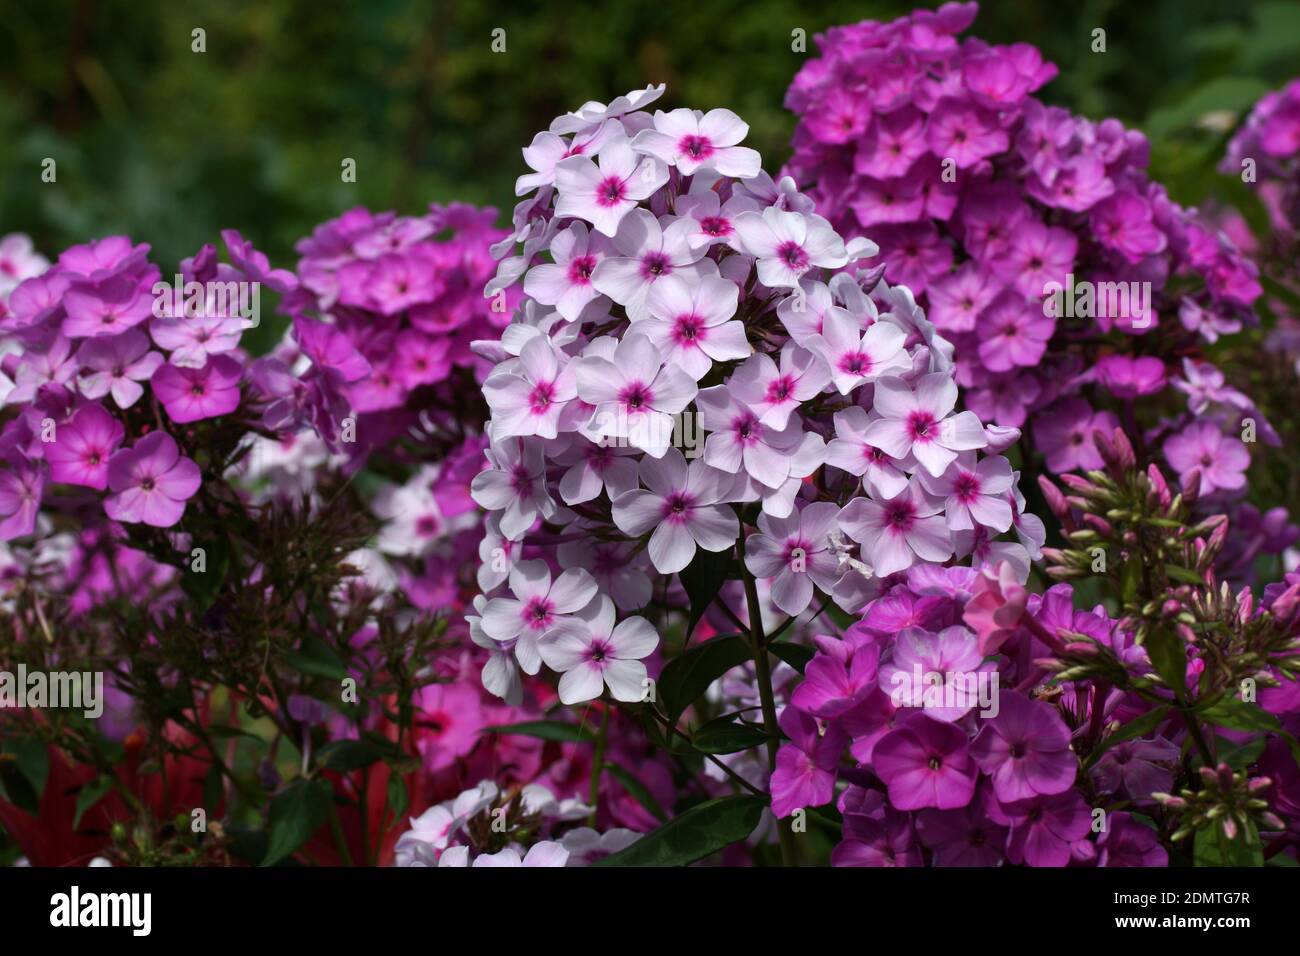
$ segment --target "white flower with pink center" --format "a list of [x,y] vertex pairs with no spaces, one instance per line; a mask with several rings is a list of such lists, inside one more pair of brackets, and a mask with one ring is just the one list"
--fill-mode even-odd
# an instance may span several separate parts
[[779,355],[779,365],[765,354],[757,353],[749,357],[733,374],[729,383],[738,398],[758,415],[761,422],[776,429],[784,429],[792,413],[802,404],[822,392],[830,380],[830,374],[824,362],[811,352],[787,341]]
[[743,401],[725,384],[701,390],[697,398],[704,426],[710,433],[705,443],[704,461],[727,474],[737,474],[743,469],[749,476],[769,488],[778,488],[790,475],[790,456],[801,440],[803,433],[797,417],[780,429],[762,423],[757,412]]
[[752,353],[742,321],[729,321],[736,315],[739,291],[735,284],[718,276],[707,276],[694,281],[675,274],[654,283],[646,303],[651,317],[637,324],[637,329],[645,334],[659,349],[668,364],[678,366],[697,381],[708,373],[714,361],[722,362],[746,358]]
[[550,518],[557,507],[547,491],[545,455],[541,446],[516,438],[499,439],[486,452],[491,467],[476,475],[471,484],[471,494],[475,502],[489,511],[501,511],[500,528],[503,535],[510,540],[519,540],[539,518]]
[[693,222],[685,219],[665,219],[666,227],[650,210],[638,209],[623,220],[612,242],[619,255],[608,257],[598,264],[592,276],[594,288],[625,308],[628,318],[634,323],[648,318],[647,297],[657,283],[675,274],[685,273],[694,279],[718,271],[713,261],[704,260],[705,249],[693,249],[688,241]]
[[777,314],[792,340],[803,347],[809,348],[815,338],[823,334],[825,314],[836,305],[830,289],[825,283],[803,279],[795,294],[786,298],[778,305]]
[[749,197],[734,195],[724,203],[713,189],[695,191],[695,184],[704,181],[696,178],[692,185],[692,192],[680,198],[673,209],[677,215],[693,222],[695,226],[686,239],[694,249],[720,244],[725,244],[734,248],[735,233],[734,220],[739,214],[750,211],[757,212],[760,208],[754,200]]
[[559,162],[574,156],[589,156],[598,154],[601,148],[611,142],[625,140],[626,135],[622,126],[617,120],[610,119],[593,128],[582,131],[568,141],[551,131],[538,132],[530,145],[522,150],[524,161],[535,172],[518,177],[515,187],[515,196],[524,196],[540,187],[554,184],[556,167]]
[[918,476],[929,494],[945,499],[945,509],[950,530],[970,530],[979,525],[1000,533],[1012,528],[1013,516],[1009,493],[1014,483],[1013,472],[1007,459],[1001,456],[987,457],[977,463],[974,452],[962,452],[942,476],[936,477],[923,473]]
[[569,228],[558,233],[550,245],[553,262],[540,264],[527,271],[524,280],[524,293],[542,304],[554,306],[561,316],[570,322],[577,321],[587,307],[600,297],[590,278],[601,261],[614,250],[608,239],[598,234],[590,234],[585,223],[575,221]]
[[558,197],[556,205],[556,216],[584,219],[606,236],[615,235],[623,218],[636,207],[639,202],[655,193],[667,180],[668,168],[654,157],[637,155],[625,141],[615,141],[601,148],[596,162],[585,156],[573,156],[559,162],[554,170]]
[[584,130],[607,119],[619,117],[642,109],[658,99],[665,92],[666,84],[646,85],[646,87],[615,98],[608,105],[595,101],[588,101],[576,110],[556,118],[549,126],[550,131],[561,135]]
[[943,562],[952,555],[953,547],[952,537],[942,516],[942,503],[925,492],[917,478],[913,477],[905,490],[891,499],[853,498],[839,515],[839,527],[861,545],[862,556],[877,576],[883,577],[906,569],[918,561]]
[[[542,334],[529,339],[520,352],[519,359],[514,371],[495,372],[484,382],[483,391],[493,415],[494,427],[501,438],[520,436],[556,437],[570,403],[577,397],[577,382],[571,361]],[[577,427],[577,422],[569,421],[567,431]]]
[[848,263],[849,257],[844,242],[824,218],[814,215],[805,215],[769,207],[761,213],[749,212],[738,215],[734,223],[743,252],[756,258],[759,282],[770,288],[797,288],[801,277],[812,268],[839,269]]
[[560,623],[545,637],[540,646],[540,653],[547,666],[562,675],[558,687],[560,702],[570,705],[596,699],[608,688],[612,697],[617,701],[636,702],[645,699],[647,687],[647,671],[642,659],[652,654],[659,642],[659,635],[645,618],[633,615],[617,623],[614,602],[602,595],[588,607]]
[[732,111],[720,108],[704,113],[683,108],[667,112],[655,111],[654,128],[640,131],[632,141],[632,147],[677,167],[683,175],[690,176],[702,169],[712,169],[725,176],[752,178],[760,171],[761,159],[758,151],[737,145],[746,137],[749,127]]
[[613,350],[609,359],[598,355],[585,355],[575,362],[579,398],[596,408],[590,427],[597,435],[625,440],[656,458],[662,456],[671,442],[675,415],[681,412],[696,397],[697,385],[682,369],[664,365],[660,352],[645,335],[629,334]]
[[597,585],[585,569],[568,569],[553,581],[549,569],[543,560],[516,561],[510,572],[509,583],[513,598],[493,598],[485,604],[482,614],[482,629],[487,636],[498,641],[516,640],[515,653],[519,665],[525,674],[534,675],[539,671],[542,660],[538,644],[546,633],[560,624],[569,616],[587,606],[597,594]]
[[866,434],[872,419],[871,414],[859,405],[836,411],[833,418],[836,437],[826,445],[826,463],[864,479],[864,488],[879,498],[892,498],[905,489],[908,482],[908,470],[915,470],[916,461],[909,455],[900,460],[893,458],[881,448],[876,447],[866,440]]
[[758,517],[759,533],[750,535],[745,542],[745,565],[753,575],[770,581],[772,601],[781,610],[793,616],[802,613],[812,600],[814,585],[829,595],[839,577],[839,558],[831,546],[829,534],[836,529],[840,508],[832,502],[813,502],[788,517],[781,519],[764,514]]
[[636,488],[638,480],[638,464],[632,456],[636,453],[634,449],[607,442],[584,442],[571,447],[556,455],[557,463],[570,466],[564,473],[559,484],[560,497],[568,505],[580,504],[595,499],[604,491],[610,501],[624,492]]
[[712,552],[724,551],[733,545],[739,533],[738,519],[729,507],[721,503],[731,479],[698,458],[688,466],[682,452],[670,447],[661,459],[645,458],[641,462],[640,479],[647,489],[627,492],[613,502],[613,521],[624,534],[639,536],[652,530],[647,549],[652,562],[660,574],[673,574],[685,568],[696,554],[697,546]]
[[947,372],[936,372],[922,376],[914,389],[902,379],[894,376],[881,377],[875,384],[874,409],[881,417],[869,425],[865,439],[895,458],[902,458],[910,452],[933,477],[940,477],[961,451],[984,448],[988,441],[978,417],[966,410],[950,417],[958,396],[957,384]]
[[829,368],[832,381],[841,394],[846,395],[862,384],[873,382],[887,374],[898,375],[910,368],[910,356],[903,350],[908,337],[899,327],[891,323],[878,321],[863,330],[860,322],[845,309],[833,307],[824,314],[822,335],[813,338],[809,347],[818,352]]

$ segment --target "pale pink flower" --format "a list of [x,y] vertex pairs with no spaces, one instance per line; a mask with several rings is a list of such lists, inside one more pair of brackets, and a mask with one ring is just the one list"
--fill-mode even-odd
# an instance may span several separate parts
[[901,458],[910,452],[932,476],[939,477],[957,457],[958,452],[986,447],[987,439],[982,424],[972,412],[964,411],[950,417],[958,396],[958,387],[947,372],[934,372],[920,378],[915,390],[899,377],[883,376],[875,385],[874,410],[882,416],[867,427],[866,439],[895,458]]

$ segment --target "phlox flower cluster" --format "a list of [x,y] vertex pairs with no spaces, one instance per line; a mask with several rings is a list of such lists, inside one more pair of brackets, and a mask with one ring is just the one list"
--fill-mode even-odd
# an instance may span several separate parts
[[1293,242],[1300,227],[1300,78],[1260,98],[1230,141],[1219,169],[1226,174],[1244,177],[1265,204],[1273,231]]
[[522,282],[525,299],[501,337],[475,346],[496,363],[482,386],[490,410],[488,468],[473,479],[472,496],[489,513],[480,582],[485,592],[470,620],[475,640],[492,651],[484,684],[509,700],[517,694],[521,675],[558,671],[560,701],[571,705],[609,693],[622,702],[644,698],[648,657],[660,639],[651,606],[660,582],[711,556],[737,556],[785,615],[803,614],[817,595],[857,612],[882,579],[916,565],[970,557],[979,564],[1001,556],[1026,571],[1042,540],[1040,523],[1023,513],[1012,467],[998,452],[1019,436],[1015,429],[986,429],[974,413],[958,410],[951,350],[906,289],[851,266],[878,250],[866,238],[843,239],[787,178],[777,183],[761,171],[758,154],[743,145],[749,127],[731,111],[646,110],[664,90],[655,86],[559,117],[524,152],[532,173],[519,179],[514,225],[519,254],[504,259],[487,296]]
[[[816,637],[817,652],[779,720],[786,736],[772,780],[773,810],[779,817],[834,801],[844,818],[843,838],[831,857],[836,866],[993,866],[998,864],[1128,866],[1166,865],[1167,855],[1154,832],[1133,817],[1156,805],[1151,793],[1169,789],[1184,732],[1176,720],[1156,725],[1150,733],[1114,745],[1085,771],[1072,746],[1092,729],[1124,723],[1150,708],[1136,697],[1080,683],[1048,687],[1038,660],[1052,654],[1060,628],[1107,646],[1136,674],[1148,667],[1145,650],[1101,607],[1077,611],[1069,584],[1057,584],[1043,594],[1028,594],[1006,564],[996,569],[918,567],[867,607],[860,619],[840,637]],[[1093,806],[1123,804],[1096,827]]]
[[[1161,452],[1183,478],[1198,468],[1203,493],[1242,491],[1250,455],[1241,435],[1245,418],[1256,422],[1260,441],[1276,444],[1278,438],[1247,397],[1226,385],[1204,348],[1253,320],[1252,306],[1261,293],[1255,266],[1193,210],[1180,208],[1147,173],[1148,145],[1143,135],[1111,118],[1096,122],[1043,103],[1033,95],[1058,72],[1031,44],[992,46],[976,38],[957,39],[976,17],[976,3],[948,3],[934,11],[918,11],[888,24],[871,21],[832,28],[818,38],[821,55],[804,64],[787,92],[786,105],[800,115],[788,172],[844,235],[863,230],[878,243],[887,280],[908,285],[938,331],[952,341],[965,405],[993,425],[1027,428],[1045,469],[1055,473],[1101,466],[1090,435],[1123,423],[1149,461]],[[1269,144],[1277,148],[1295,129],[1281,106],[1268,128]]]

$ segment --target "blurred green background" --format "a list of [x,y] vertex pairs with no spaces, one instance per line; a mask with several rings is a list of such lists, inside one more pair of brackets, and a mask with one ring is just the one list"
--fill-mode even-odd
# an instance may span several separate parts
[[[284,0],[205,0],[177,5],[106,0],[2,0],[0,18],[0,232],[28,231],[47,254],[92,237],[120,231],[153,243],[158,261],[168,266],[229,226],[240,228],[281,265],[293,261],[293,243],[319,222],[357,203],[416,213],[431,201],[465,200],[510,209],[523,146],[558,113],[656,81],[670,84],[661,106],[730,107],[746,118],[770,171],[786,160],[793,119],[781,102],[794,71],[815,51],[812,36],[831,24],[902,15],[914,4],[868,0],[795,3],[784,0],[611,0],[595,3]],[[1112,114],[1152,135],[1155,171],[1184,203],[1234,186],[1212,172],[1224,144],[1222,124],[1300,69],[1300,2],[1270,2],[1004,0],[984,6],[971,32],[993,42],[1032,42],[1062,69],[1043,97],[1097,119]],[[342,184],[339,165],[346,156],[357,160],[357,183]],[[57,159],[57,183],[40,182],[41,161]],[[809,53],[791,52],[795,28],[807,31]],[[1090,52],[1093,29],[1107,30],[1105,54]],[[191,52],[191,30],[206,30],[206,53]],[[492,52],[492,30],[505,29],[506,52]]]

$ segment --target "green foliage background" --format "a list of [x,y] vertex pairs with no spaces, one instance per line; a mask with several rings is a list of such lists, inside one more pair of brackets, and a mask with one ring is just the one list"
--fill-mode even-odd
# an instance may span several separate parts
[[[167,265],[214,238],[218,228],[239,227],[281,265],[293,262],[293,243],[313,225],[359,202],[378,209],[420,210],[431,200],[491,203],[506,212],[512,206],[514,178],[524,169],[519,151],[552,117],[589,99],[604,100],[649,82],[668,82],[668,94],[659,105],[733,108],[752,125],[750,144],[762,150],[770,170],[787,157],[793,118],[782,106],[783,94],[797,68],[814,49],[812,37],[828,25],[905,14],[914,4],[878,0],[558,0],[545,4],[435,0],[199,0],[185,4],[127,2],[127,0],[0,0],[0,232],[30,233],[48,255],[72,243],[119,231],[152,243],[158,260]],[[1062,73],[1042,94],[1050,100],[1095,118],[1114,115],[1150,133],[1156,170],[1179,200],[1197,203],[1211,191],[1232,191],[1231,181],[1213,173],[1225,133],[1198,124],[1218,111],[1238,112],[1300,69],[1300,2],[1001,0],[985,4],[971,32],[993,42],[1034,42]],[[353,156],[359,166],[355,185],[340,182],[340,160]],[[59,163],[57,184],[41,184],[40,169],[45,156]],[[791,52],[791,37],[796,28],[807,30],[809,54]],[[191,30],[206,29],[206,53],[191,52]],[[1092,30],[1106,29],[1107,52],[1091,53]],[[506,53],[491,52],[491,31],[504,28]]]

